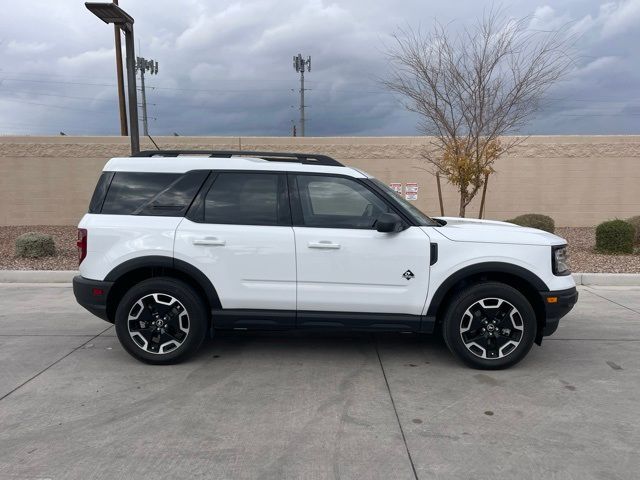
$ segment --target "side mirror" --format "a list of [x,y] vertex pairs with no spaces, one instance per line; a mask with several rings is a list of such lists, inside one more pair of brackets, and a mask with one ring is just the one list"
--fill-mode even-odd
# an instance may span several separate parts
[[401,231],[403,226],[401,218],[397,214],[393,213],[382,213],[378,218],[375,225],[378,232],[388,233],[397,232]]

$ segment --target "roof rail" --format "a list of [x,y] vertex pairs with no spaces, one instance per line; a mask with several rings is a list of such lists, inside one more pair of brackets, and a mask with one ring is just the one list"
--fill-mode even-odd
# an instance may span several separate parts
[[302,153],[278,152],[242,151],[192,150],[146,150],[133,155],[133,157],[153,157],[157,156],[166,157],[177,157],[181,155],[204,155],[214,158],[229,158],[233,156],[256,157],[269,161],[292,162],[314,165],[333,166],[345,166],[333,158],[325,155]]

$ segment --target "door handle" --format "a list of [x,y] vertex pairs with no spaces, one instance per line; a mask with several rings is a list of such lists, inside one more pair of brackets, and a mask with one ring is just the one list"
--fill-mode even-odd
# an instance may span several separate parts
[[341,248],[340,244],[331,242],[332,241],[328,241],[322,240],[324,241],[312,242],[308,242],[308,248],[327,249],[339,249]]
[[218,238],[216,237],[203,237],[205,238],[196,239],[192,240],[194,245],[205,246],[222,246],[226,245],[226,241]]

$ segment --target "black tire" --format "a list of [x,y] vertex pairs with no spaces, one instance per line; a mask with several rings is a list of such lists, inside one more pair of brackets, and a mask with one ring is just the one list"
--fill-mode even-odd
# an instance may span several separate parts
[[471,367],[479,369],[503,369],[513,366],[524,358],[531,348],[536,337],[537,323],[534,310],[524,295],[508,285],[497,282],[484,282],[467,287],[453,296],[447,309],[442,326],[444,340],[451,352],[459,359]]
[[[204,301],[190,286],[179,280],[168,277],[157,277],[142,281],[129,289],[118,304],[115,317],[115,328],[120,343],[129,354],[141,361],[152,364],[170,364],[182,361],[197,351],[206,336],[208,321],[208,314]],[[136,319],[128,320],[131,313]]]

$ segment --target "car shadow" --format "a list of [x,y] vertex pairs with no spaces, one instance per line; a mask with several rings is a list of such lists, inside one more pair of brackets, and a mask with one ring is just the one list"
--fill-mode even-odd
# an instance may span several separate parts
[[408,356],[421,354],[425,351],[429,351],[450,361],[453,361],[440,335],[413,334],[347,331],[334,332],[298,331],[229,331],[217,331],[214,338],[207,338],[199,352],[192,358],[197,359],[231,354],[275,352],[282,358],[289,354],[294,356],[303,351],[313,351],[316,356],[325,354],[329,357],[337,353],[342,355],[350,353],[377,352],[382,356],[386,353],[399,351]]

